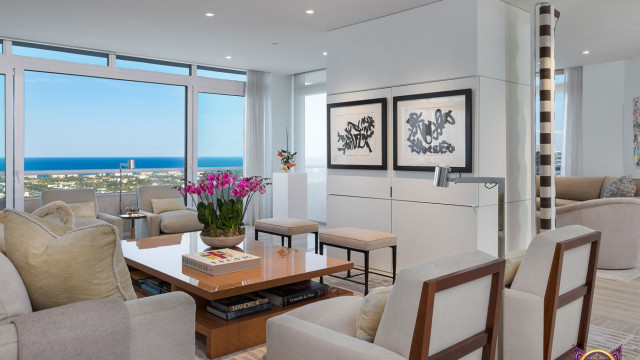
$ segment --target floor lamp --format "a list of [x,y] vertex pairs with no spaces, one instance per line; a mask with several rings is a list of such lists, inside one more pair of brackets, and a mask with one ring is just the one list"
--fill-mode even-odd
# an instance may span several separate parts
[[[450,167],[435,167],[434,184],[437,187],[448,187],[449,181],[457,184],[462,183],[484,184],[487,188],[491,189],[497,185],[498,189],[498,256],[501,260],[505,258],[504,215],[505,217],[504,206],[505,179],[496,177],[464,177],[450,178]],[[498,359],[503,360],[503,306],[500,307],[500,325],[498,331]]]
[[123,212],[122,203],[122,169],[125,167],[129,169],[134,169],[135,167],[135,160],[131,159],[126,162],[128,163],[120,163],[120,190],[119,194],[120,214],[124,213]]

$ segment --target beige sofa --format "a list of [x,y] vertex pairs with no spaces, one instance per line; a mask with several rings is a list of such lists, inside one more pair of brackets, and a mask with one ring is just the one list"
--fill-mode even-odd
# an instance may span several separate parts
[[[17,360],[22,335],[18,333],[16,325],[12,321],[28,321],[42,327],[42,338],[38,339],[38,347],[45,350],[41,353],[36,349],[36,358],[51,359],[50,351],[64,352],[64,359],[109,358],[109,354],[96,354],[93,346],[75,341],[86,338],[88,332],[97,330],[87,319],[109,316],[111,314],[95,314],[96,307],[104,311],[101,300],[86,301],[35,312],[32,311],[30,300],[22,279],[9,259],[0,252],[0,360]],[[176,292],[124,302],[129,323],[122,327],[129,330],[125,335],[129,342],[127,359],[172,360],[176,359],[193,360],[195,351],[195,302],[189,295],[181,292]],[[107,342],[122,335],[105,326],[99,334],[89,334],[90,337],[98,337]],[[120,302],[116,298],[105,301]],[[63,326],[65,330],[63,334],[58,333]]]
[[141,223],[135,227],[136,234],[136,238],[140,238],[152,236],[158,236],[162,234],[179,233],[202,230],[203,226],[198,220],[196,209],[188,207],[184,210],[176,210],[155,214],[153,210],[152,199],[173,199],[181,197],[180,192],[171,185],[153,185],[151,186],[142,186],[137,188],[137,200],[140,213],[146,215],[145,219],[139,220]]
[[118,234],[121,240],[123,237],[123,220],[117,216],[112,215],[99,212],[95,189],[86,188],[84,189],[45,190],[41,191],[41,205],[45,205],[54,201],[62,201],[67,204],[82,203],[93,203],[96,215],[95,218],[87,218],[75,217],[74,227],[81,227],[95,224],[105,222],[115,226],[118,230]]
[[[627,269],[636,267],[640,260],[640,206],[640,180],[635,180],[637,188],[634,198],[601,198],[608,183],[618,178],[614,177],[556,177],[556,227],[559,228],[570,225],[582,225],[602,232],[598,268],[611,269]],[[537,207],[539,211],[539,176],[536,180]]]

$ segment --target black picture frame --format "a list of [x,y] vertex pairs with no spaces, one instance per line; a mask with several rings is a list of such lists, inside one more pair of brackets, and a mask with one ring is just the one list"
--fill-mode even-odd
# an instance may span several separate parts
[[[472,89],[462,89],[456,90],[417,94],[393,97],[393,169],[404,171],[434,171],[436,166],[446,166],[451,167],[451,172],[460,172],[467,173],[472,172]],[[460,96],[464,97],[464,121],[460,122],[460,119],[455,119],[456,124],[448,124],[452,127],[463,125],[465,130],[456,129],[457,133],[464,134],[464,161],[456,160],[456,166],[450,166],[446,161],[437,163],[417,158],[423,164],[419,165],[408,165],[406,159],[402,165],[399,160],[400,146],[406,146],[412,149],[410,153],[417,153],[419,157],[420,150],[430,153],[424,157],[438,157],[438,153],[431,152],[432,146],[422,146],[422,140],[427,141],[426,136],[418,139],[413,138],[418,144],[411,142],[409,138],[398,140],[399,132],[402,133],[400,126],[405,126],[408,120],[403,119],[399,121],[399,111],[404,110],[403,105],[410,101],[426,99],[459,97]],[[442,144],[448,139],[444,139],[438,145],[439,150],[434,149],[434,151],[449,151],[457,144]],[[443,119],[445,122],[441,130],[447,125],[447,117],[445,113]],[[416,129],[418,136],[423,132]],[[434,129],[429,125],[430,132]],[[460,140],[456,142],[460,145]],[[435,138],[431,137],[432,142]],[[429,121],[430,124],[434,123]]]
[[[378,98],[373,99],[327,104],[327,168],[332,169],[352,169],[375,170],[387,170],[387,98]],[[373,116],[373,130],[370,134],[375,140],[375,149],[372,149],[366,140],[361,140],[361,134],[356,134],[355,137],[358,142],[357,149],[343,149],[343,155],[348,151],[361,151],[371,150],[372,156],[354,157],[354,160],[361,160],[348,162],[345,158],[338,160],[340,156],[338,142],[332,140],[332,135],[337,135],[333,138],[340,138],[340,132],[345,132],[346,128],[343,126],[337,126],[336,123],[346,121],[352,125],[357,125],[346,120],[346,115],[332,115],[332,110],[338,109],[357,112],[361,109],[370,113],[372,108],[373,104],[376,112]],[[346,143],[349,139],[345,139],[344,148],[347,147]]]

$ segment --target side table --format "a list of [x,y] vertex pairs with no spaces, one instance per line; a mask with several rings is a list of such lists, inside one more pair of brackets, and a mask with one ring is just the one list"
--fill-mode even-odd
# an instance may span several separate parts
[[137,219],[141,219],[146,218],[146,215],[138,213],[135,213],[131,214],[122,214],[118,216],[124,220],[125,219],[130,219],[131,221],[131,234],[130,238],[135,240],[135,220]]

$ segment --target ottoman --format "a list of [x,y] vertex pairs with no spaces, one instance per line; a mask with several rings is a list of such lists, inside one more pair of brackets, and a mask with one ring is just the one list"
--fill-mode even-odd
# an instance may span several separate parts
[[307,220],[287,218],[268,218],[268,219],[255,220],[255,238],[258,242],[258,234],[261,232],[281,236],[281,243],[284,247],[284,238],[288,238],[288,247],[291,248],[291,240],[293,235],[297,235],[311,233],[315,234],[315,253],[318,254],[318,240],[319,224],[315,222]]
[[[352,276],[349,270],[346,277],[329,275],[360,284],[365,285],[365,290],[364,295],[368,294],[369,260],[369,251],[389,247],[392,249],[392,276],[377,274],[382,276],[391,277],[395,283],[396,262],[397,236],[393,234],[352,227],[343,227],[324,231],[320,233],[320,240],[319,244],[320,254],[323,255],[323,246],[330,246],[347,250],[347,259],[351,261],[351,251],[356,251],[364,254],[364,272]],[[353,281],[351,277],[364,275],[364,282]]]

